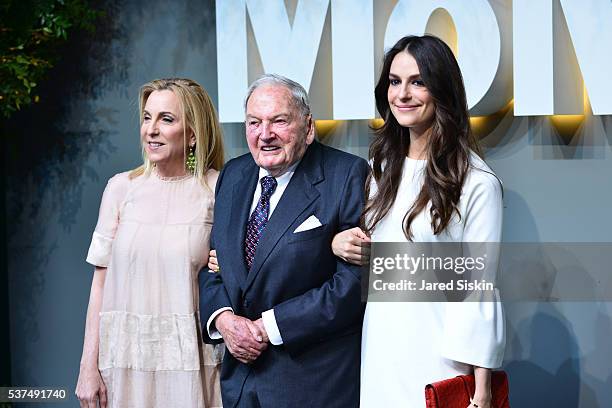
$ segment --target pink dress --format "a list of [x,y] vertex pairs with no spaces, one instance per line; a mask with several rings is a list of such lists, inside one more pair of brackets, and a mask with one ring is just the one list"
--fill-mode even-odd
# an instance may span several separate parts
[[207,173],[206,186],[191,175],[174,178],[161,178],[154,173],[130,179],[127,172],[118,174],[110,179],[103,195],[98,221],[87,257],[87,262],[98,267],[107,267],[100,321],[99,340],[99,368],[108,391],[108,407],[200,407],[205,408],[221,406],[219,375],[223,346],[203,345],[198,313],[199,305],[198,271],[207,264],[210,234],[213,220],[214,190],[218,172],[212,170]]

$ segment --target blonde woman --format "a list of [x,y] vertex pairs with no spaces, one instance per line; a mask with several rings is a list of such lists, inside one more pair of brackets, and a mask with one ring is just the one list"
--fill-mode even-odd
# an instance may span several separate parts
[[86,261],[95,267],[87,315],[83,352],[76,393],[83,407],[148,407],[213,407],[221,405],[218,376],[223,349],[202,344],[198,314],[198,271],[207,264],[210,234],[213,218],[214,190],[218,173],[224,162],[221,131],[211,99],[200,85],[190,79],[158,79],[143,85],[140,91],[140,134],[145,164],[135,170],[118,174],[110,179],[102,197],[99,216]]

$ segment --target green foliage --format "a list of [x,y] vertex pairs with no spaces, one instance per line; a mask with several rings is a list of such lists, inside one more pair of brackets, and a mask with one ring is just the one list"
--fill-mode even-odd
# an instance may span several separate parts
[[94,23],[104,13],[92,9],[86,0],[3,0],[0,9],[0,113],[7,118],[16,111],[34,102],[38,102],[40,98],[36,93],[37,84],[44,80],[48,71],[60,57],[61,48],[66,42],[69,36],[80,30],[93,31],[95,27]]

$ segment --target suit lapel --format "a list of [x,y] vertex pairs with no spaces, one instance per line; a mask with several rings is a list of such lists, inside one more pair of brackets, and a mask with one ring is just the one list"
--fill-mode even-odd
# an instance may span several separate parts
[[247,224],[253,195],[258,178],[258,168],[253,161],[242,170],[242,178],[235,183],[233,187],[229,227],[230,229],[226,232],[229,245],[226,247],[239,249],[233,253],[225,255],[231,260],[230,270],[235,271],[235,275],[238,279],[240,285],[244,290],[244,285],[247,275],[247,271],[244,256],[244,244]]
[[319,197],[319,191],[313,186],[324,179],[323,169],[321,161],[321,153],[319,144],[315,141],[310,146],[297,168],[267,224],[257,248],[252,266],[243,289],[245,293],[252,284],[266,260],[279,241],[300,214],[315,200]]

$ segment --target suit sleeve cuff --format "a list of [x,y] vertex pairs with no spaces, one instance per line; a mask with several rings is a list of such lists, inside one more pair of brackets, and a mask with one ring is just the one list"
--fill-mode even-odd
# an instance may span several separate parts
[[230,307],[224,307],[215,311],[210,317],[207,322],[206,327],[208,335],[210,339],[215,340],[222,339],[222,337],[218,330],[213,325],[214,320],[217,316],[223,312],[228,310],[233,312],[233,309]]
[[282,345],[283,341],[278,327],[273,308],[262,313],[262,320],[269,339],[272,345]]

